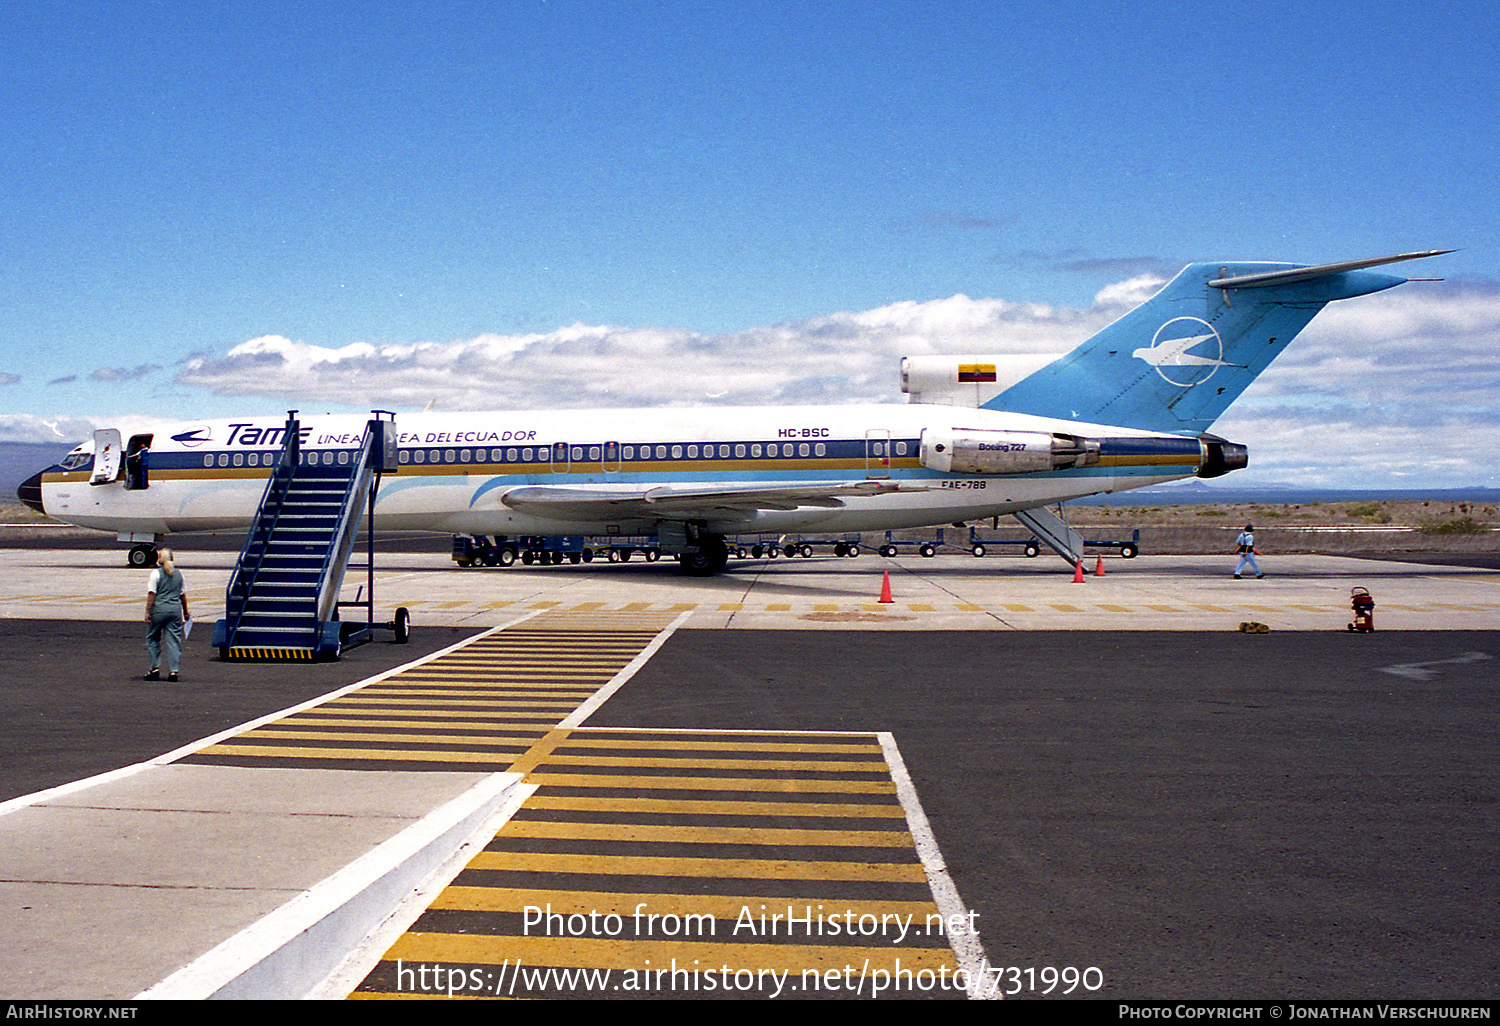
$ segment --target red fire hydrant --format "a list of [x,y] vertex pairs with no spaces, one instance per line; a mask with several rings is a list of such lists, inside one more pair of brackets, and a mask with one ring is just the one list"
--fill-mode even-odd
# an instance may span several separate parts
[[1374,633],[1373,612],[1375,602],[1369,591],[1363,587],[1357,586],[1351,589],[1351,607],[1354,613],[1354,621],[1346,626],[1349,632]]

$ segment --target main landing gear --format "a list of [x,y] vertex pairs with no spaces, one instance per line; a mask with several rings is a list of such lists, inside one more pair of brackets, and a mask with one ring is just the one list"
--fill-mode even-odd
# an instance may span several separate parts
[[722,536],[703,534],[698,539],[696,551],[682,553],[680,557],[680,567],[687,576],[702,577],[712,576],[724,568],[728,559],[728,548]]

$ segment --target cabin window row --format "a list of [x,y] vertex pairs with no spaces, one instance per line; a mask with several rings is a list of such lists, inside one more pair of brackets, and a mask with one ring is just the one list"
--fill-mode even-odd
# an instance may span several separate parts
[[[597,445],[586,446],[576,445],[557,453],[557,458],[575,462],[623,459],[627,461],[699,459],[762,458],[822,457],[827,455],[827,444],[820,443],[731,444],[631,446],[618,447],[619,456]],[[402,450],[399,459],[403,464],[488,462],[492,463],[551,462],[554,457],[552,449],[540,447],[481,450]],[[898,441],[890,444],[895,456],[907,456],[908,442]],[[874,442],[871,446],[871,456],[886,457],[886,442]]]
[[[601,446],[571,446],[566,457],[575,462],[622,459],[627,461],[731,458],[768,458],[823,457],[827,455],[826,443],[803,443],[672,445],[618,446],[619,456],[605,452]],[[401,450],[399,458],[402,464],[422,464],[486,462],[497,463],[535,462],[550,463],[554,455],[549,447],[530,448],[439,450]],[[274,452],[204,454],[203,467],[273,466],[279,454]],[[302,452],[301,461],[308,465],[348,465],[351,458],[350,450]],[[908,442],[898,441],[890,444],[896,456],[907,455]],[[873,442],[870,453],[876,457],[885,457],[886,442]]]
[[[280,452],[237,452],[235,453],[206,454],[203,458],[203,467],[253,466],[275,466]],[[301,463],[308,465],[349,465],[352,455],[347,449],[338,451],[308,452],[301,453]]]

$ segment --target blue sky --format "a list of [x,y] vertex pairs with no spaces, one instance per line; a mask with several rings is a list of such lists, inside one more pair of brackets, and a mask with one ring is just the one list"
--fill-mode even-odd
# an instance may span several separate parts
[[[848,355],[861,369],[842,382],[826,361],[799,377],[796,325],[950,299],[1003,300],[1012,322],[1045,304],[1030,326],[1097,322],[1100,290],[1204,259],[1327,261],[1438,247],[1462,250],[1405,273],[1448,277],[1444,286],[1403,286],[1389,302],[1424,288],[1425,322],[1394,341],[1374,317],[1357,321],[1366,335],[1308,343],[1365,352],[1457,352],[1467,373],[1457,422],[1401,390],[1414,364],[1392,358],[1362,376],[1364,392],[1333,386],[1312,397],[1279,366],[1242,401],[1266,429],[1290,407],[1332,432],[1373,403],[1409,465],[1390,485],[1495,483],[1484,463],[1447,463],[1426,482],[1415,451],[1430,428],[1496,434],[1500,277],[1496,245],[1500,11],[1493,3],[1394,4],[610,3],[532,1],[492,4],[8,3],[0,13],[8,45],[0,53],[0,239],[0,437],[36,438],[39,423],[140,415],[193,418],[312,405],[368,409],[398,385],[366,367],[364,392],[307,392],[288,374],[257,383],[216,377],[233,349],[267,336],[311,352],[425,345],[435,367],[482,380],[423,379],[437,405],[562,405],[552,387],[527,389],[529,340],[588,325],[600,378],[630,372],[651,332],[686,336],[733,367],[776,326],[793,326],[775,352],[782,376],[741,401],[897,400],[895,357],[881,343]],[[654,379],[590,401],[681,402],[706,393],[695,375],[654,364]],[[1335,482],[1335,461],[1265,431],[1277,467]],[[912,343],[936,351],[971,351],[976,338],[943,334],[941,317]],[[488,345],[511,356],[476,364],[472,339]],[[1393,392],[1369,395],[1372,374]]]

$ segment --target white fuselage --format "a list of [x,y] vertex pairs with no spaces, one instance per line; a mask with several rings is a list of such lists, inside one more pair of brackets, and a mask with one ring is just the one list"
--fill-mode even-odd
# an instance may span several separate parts
[[[652,534],[661,520],[697,520],[721,534],[880,530],[927,526],[985,518],[1103,492],[1114,492],[1194,475],[1202,463],[1196,438],[959,407],[910,404],[819,407],[679,408],[402,414],[397,419],[401,468],[381,479],[375,511],[377,528],[495,536]],[[120,425],[120,438],[150,436],[146,488],[127,488],[123,470],[115,480],[91,484],[93,441],[41,476],[45,512],[67,523],[124,533],[156,534],[245,528],[252,521],[286,429],[283,417],[248,417],[234,420]],[[900,491],[842,498],[841,505],[655,514],[633,507],[613,513],[549,515],[507,506],[506,493],[529,485],[569,489],[580,497],[667,485],[702,488],[849,483],[889,479]],[[921,457],[924,430],[1055,432],[1106,440],[1096,465],[1031,473],[953,474],[933,470]],[[367,418],[355,414],[301,418],[303,459],[348,460],[359,446]]]

